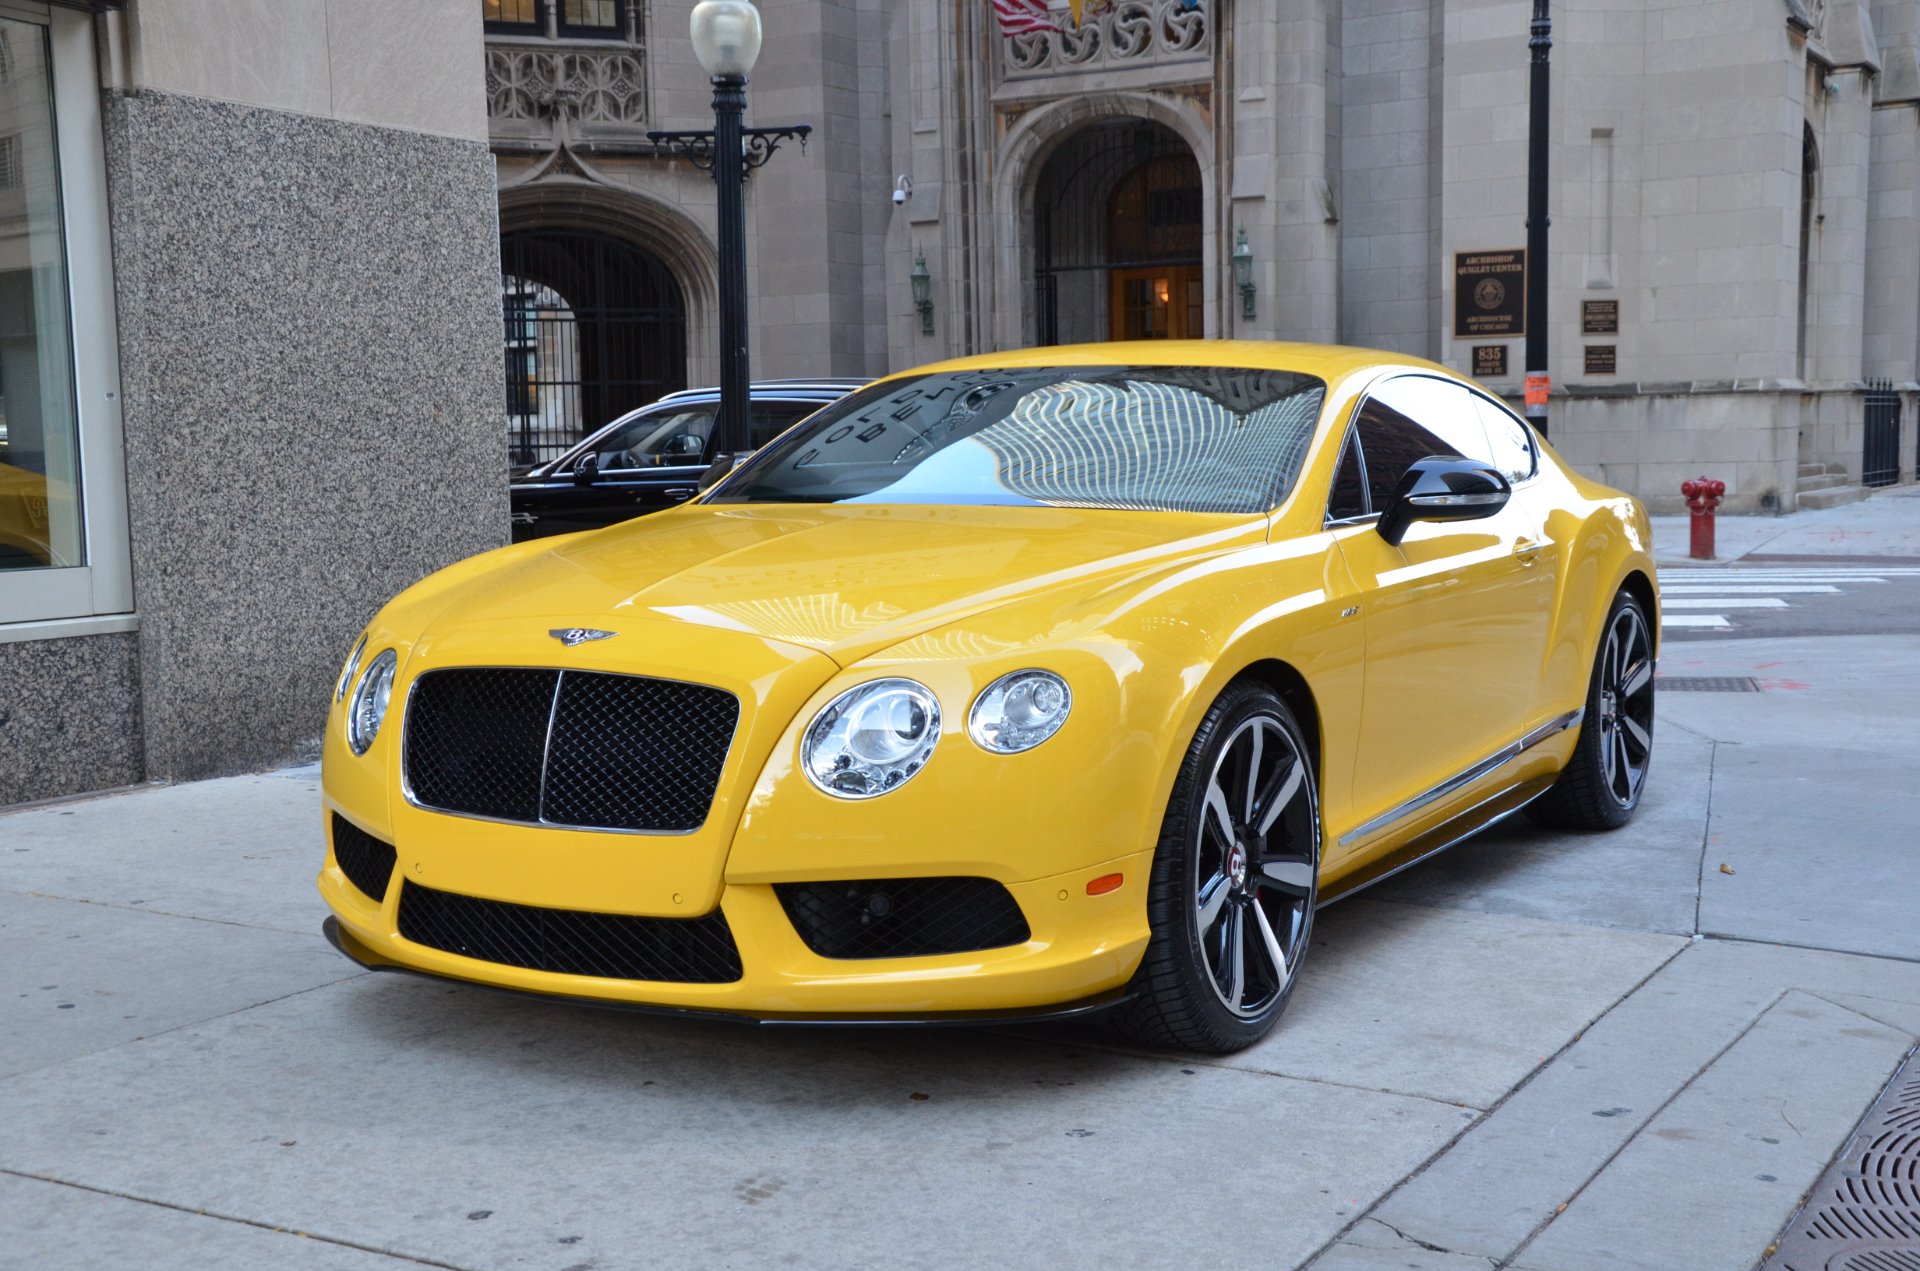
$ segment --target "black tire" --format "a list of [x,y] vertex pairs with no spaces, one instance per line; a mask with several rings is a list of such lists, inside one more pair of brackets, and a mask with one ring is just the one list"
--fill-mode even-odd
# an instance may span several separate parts
[[1206,1053],[1230,1053],[1254,1044],[1271,1031],[1291,996],[1309,940],[1317,891],[1321,831],[1311,751],[1286,704],[1263,684],[1237,680],[1208,710],[1189,748],[1169,800],[1150,878],[1147,907],[1152,936],[1132,985],[1133,995],[1114,1018],[1122,1034],[1141,1045]]
[[1526,807],[1529,817],[1540,824],[1566,829],[1605,830],[1620,828],[1631,819],[1641,800],[1650,766],[1654,710],[1653,632],[1645,608],[1630,592],[1622,591],[1613,601],[1596,653],[1579,739],[1568,764],[1552,787]]

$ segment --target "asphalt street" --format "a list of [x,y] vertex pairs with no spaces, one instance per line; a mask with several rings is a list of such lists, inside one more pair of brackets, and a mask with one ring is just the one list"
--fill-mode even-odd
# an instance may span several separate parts
[[[1743,1270],[1757,1263],[1920,1033],[1920,869],[1914,869],[1920,752],[1920,577],[1891,573],[1920,554],[1920,500],[1898,491],[1861,506],[1739,528],[1703,599],[1770,594],[1789,601],[1790,627],[1774,607],[1717,609],[1729,627],[1667,634],[1661,672],[1680,681],[1749,680],[1748,691],[1662,691],[1652,784],[1636,822],[1612,835],[1549,834],[1518,818],[1321,915],[1304,983],[1277,1034],[1241,1056],[1205,1060],[1125,1049],[1093,1027],[857,1032],[772,1030],[597,1011],[357,970],[324,944],[312,878],[322,854],[315,773],[307,768],[0,812],[0,1264],[37,1267],[600,1268],[643,1267],[1258,1267]],[[1724,590],[1779,564],[1752,555],[1870,557],[1892,576],[1765,593]],[[1820,533],[1851,551],[1807,551]]]

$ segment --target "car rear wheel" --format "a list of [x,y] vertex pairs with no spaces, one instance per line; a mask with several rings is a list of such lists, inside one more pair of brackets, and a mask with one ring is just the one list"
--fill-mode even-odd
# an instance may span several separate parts
[[1311,932],[1321,848],[1315,774],[1301,730],[1282,700],[1263,685],[1238,681],[1210,708],[1188,750],[1167,808],[1146,901],[1153,935],[1133,983],[1134,995],[1119,1014],[1120,1029],[1139,1044],[1225,1054],[1245,1048],[1271,1032],[1295,986]]
[[1548,826],[1594,830],[1619,828],[1629,821],[1640,802],[1649,770],[1655,707],[1655,684],[1652,631],[1644,606],[1625,590],[1614,600],[1596,658],[1579,739],[1569,763],[1551,788],[1526,808],[1531,819]]

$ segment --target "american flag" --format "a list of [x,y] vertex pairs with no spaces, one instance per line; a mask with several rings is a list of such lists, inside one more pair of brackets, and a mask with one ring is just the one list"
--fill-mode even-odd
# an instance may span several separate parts
[[998,18],[1002,35],[1008,38],[1037,31],[1059,31],[1060,27],[1050,16],[1047,0],[992,0],[994,10]]

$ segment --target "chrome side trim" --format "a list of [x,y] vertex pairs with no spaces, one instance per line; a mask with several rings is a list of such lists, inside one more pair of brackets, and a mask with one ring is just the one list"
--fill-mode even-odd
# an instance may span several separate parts
[[1557,735],[1580,725],[1586,712],[1583,706],[1551,720],[1443,782],[1356,828],[1340,838],[1339,847],[1345,849],[1451,795],[1499,769],[1528,750]]

